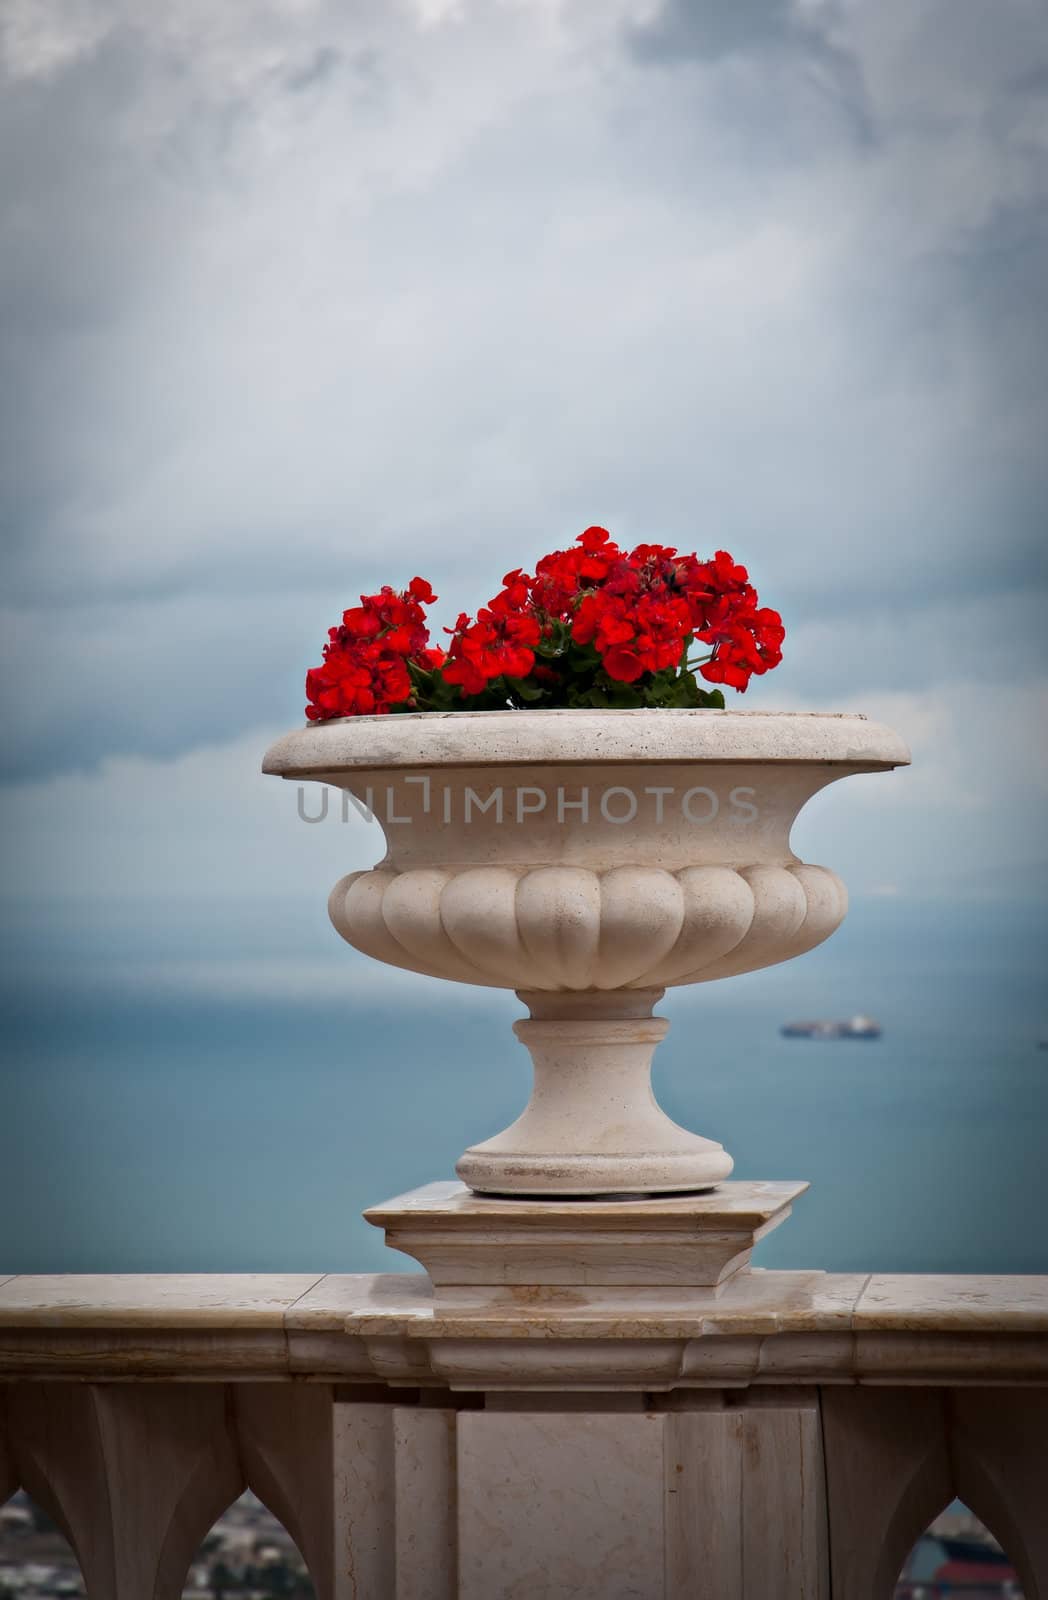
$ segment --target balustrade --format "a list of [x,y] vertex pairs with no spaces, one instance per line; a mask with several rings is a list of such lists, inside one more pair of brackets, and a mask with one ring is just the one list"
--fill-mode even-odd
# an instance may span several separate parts
[[16,1277],[0,1284],[0,1503],[21,1485],[69,1537],[92,1600],[178,1600],[201,1541],[221,1512],[249,1487],[283,1523],[308,1564],[319,1600],[497,1600],[501,1596],[657,1600],[889,1600],[913,1541],[954,1497],[962,1498],[1004,1544],[1029,1600],[1048,1600],[1048,1279],[871,1276],[742,1269],[689,1306],[603,1306],[532,1292],[505,1303],[444,1304],[424,1274],[194,1277]]

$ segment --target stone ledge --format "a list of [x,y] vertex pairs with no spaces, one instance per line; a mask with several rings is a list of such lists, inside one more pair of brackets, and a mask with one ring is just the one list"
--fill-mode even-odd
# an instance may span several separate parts
[[344,1318],[345,1331],[368,1337],[394,1333],[410,1338],[487,1339],[690,1339],[730,1334],[773,1334],[781,1332],[851,1332],[854,1308],[868,1280],[866,1275],[753,1269],[732,1279],[717,1295],[696,1308],[596,1310],[581,1304],[540,1302],[486,1310],[445,1308],[429,1297],[410,1306],[390,1300],[383,1305],[355,1306]]
[[992,1332],[1006,1331],[1037,1332],[1048,1331],[1048,1276],[992,1275],[931,1275],[871,1274],[855,1308],[854,1324],[857,1329],[948,1331],[968,1333],[978,1330]]
[[315,1274],[148,1274],[15,1276],[0,1282],[0,1327],[99,1328],[103,1327],[282,1328],[287,1311],[324,1278]]
[[757,1270],[731,1280],[714,1303],[703,1310],[620,1314],[521,1305],[509,1313],[435,1312],[431,1286],[423,1274],[12,1277],[0,1282],[0,1378],[186,1381],[210,1378],[331,1381],[499,1390],[671,1389],[793,1383],[898,1384],[1047,1384],[1048,1371],[1048,1277],[842,1274]]

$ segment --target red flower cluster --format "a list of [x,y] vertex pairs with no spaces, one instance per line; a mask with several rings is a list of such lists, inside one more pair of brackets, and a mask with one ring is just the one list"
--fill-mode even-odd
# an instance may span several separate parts
[[623,553],[614,543],[606,529],[594,526],[586,529],[576,540],[576,547],[544,556],[537,565],[535,577],[530,580],[518,572],[512,576],[522,580],[528,587],[531,605],[548,623],[553,620],[571,621],[580,593],[605,582],[614,566],[623,560]]
[[618,682],[634,683],[646,673],[675,669],[683,664],[688,636],[693,632],[692,615],[685,594],[674,585],[671,560],[676,552],[656,546],[641,546],[626,557],[618,553],[601,585],[583,593],[572,621],[572,639],[579,644],[594,644],[609,677]]
[[698,638],[715,646],[715,651],[710,660],[700,666],[699,671],[707,681],[727,685],[744,693],[752,675],[761,675],[781,663],[785,631],[779,613],[770,608],[757,606],[755,593],[752,598],[739,605],[722,624],[700,631]]
[[[459,615],[446,654],[429,647],[423,607],[436,599],[426,581],[416,578],[402,594],[386,588],[344,613],[342,627],[331,630],[322,666],[307,674],[308,716],[311,720],[399,709],[448,709],[517,704],[570,705],[722,705],[722,697],[699,690],[692,673],[743,692],[752,678],[779,664],[784,631],[779,613],[760,605],[746,569],[721,550],[708,562],[661,545],[640,545],[630,552],[621,551],[604,528],[590,527],[568,549],[543,556],[532,577],[518,568],[506,575],[501,591],[473,617]],[[701,659],[687,659],[696,645],[708,647]]]
[[483,694],[491,681],[502,677],[527,678],[535,664],[534,648],[541,637],[540,623],[530,606],[528,581],[517,571],[505,576],[503,590],[479,611],[475,623],[464,613],[459,615],[452,637],[442,675],[445,682],[459,686],[465,695]]
[[309,670],[306,680],[307,718],[314,721],[346,716],[388,712],[411,697],[411,681],[407,663],[412,658],[424,666],[436,667],[443,658],[442,653],[427,650],[429,636],[423,608],[437,599],[427,581],[415,577],[405,591],[398,593],[386,586],[377,595],[361,596],[361,605],[345,610],[341,626],[329,630],[329,642],[323,648],[323,666]]

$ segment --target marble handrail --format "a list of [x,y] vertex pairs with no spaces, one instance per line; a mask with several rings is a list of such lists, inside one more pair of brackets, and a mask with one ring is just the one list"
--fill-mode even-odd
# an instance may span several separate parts
[[[648,1388],[775,1381],[974,1383],[1048,1381],[1048,1277],[857,1274],[753,1269],[731,1281],[713,1302],[691,1310],[598,1313],[585,1306],[539,1304],[484,1311],[434,1311],[432,1288],[426,1274],[47,1275],[0,1278],[0,1377],[95,1377],[100,1379],[225,1376],[271,1380],[315,1376],[347,1383],[425,1381],[459,1387],[506,1386],[578,1387],[581,1370],[558,1386],[554,1346],[576,1346],[573,1365],[589,1354],[600,1386],[642,1382]],[[614,1350],[628,1345],[630,1372]]]

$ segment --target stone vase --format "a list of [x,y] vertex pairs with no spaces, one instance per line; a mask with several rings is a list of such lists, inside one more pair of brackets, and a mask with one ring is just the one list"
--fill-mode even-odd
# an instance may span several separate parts
[[652,1012],[667,988],[733,976],[794,958],[822,942],[839,926],[847,907],[846,887],[831,869],[801,862],[789,847],[791,825],[808,798],[838,778],[907,764],[910,753],[895,733],[858,715],[641,710],[433,713],[354,718],[307,726],[280,739],[265,756],[264,771],[297,781],[312,779],[345,790],[382,825],[388,851],[374,869],[342,877],[329,898],[330,919],[344,939],[376,960],[450,981],[515,990],[530,1014],[513,1026],[534,1062],[534,1087],[528,1106],[509,1128],[465,1152],[455,1170],[478,1193],[541,1196],[654,1194],[711,1188],[730,1173],[734,1162],[720,1144],[677,1126],[656,1104],[650,1078],[652,1056],[669,1023]]

